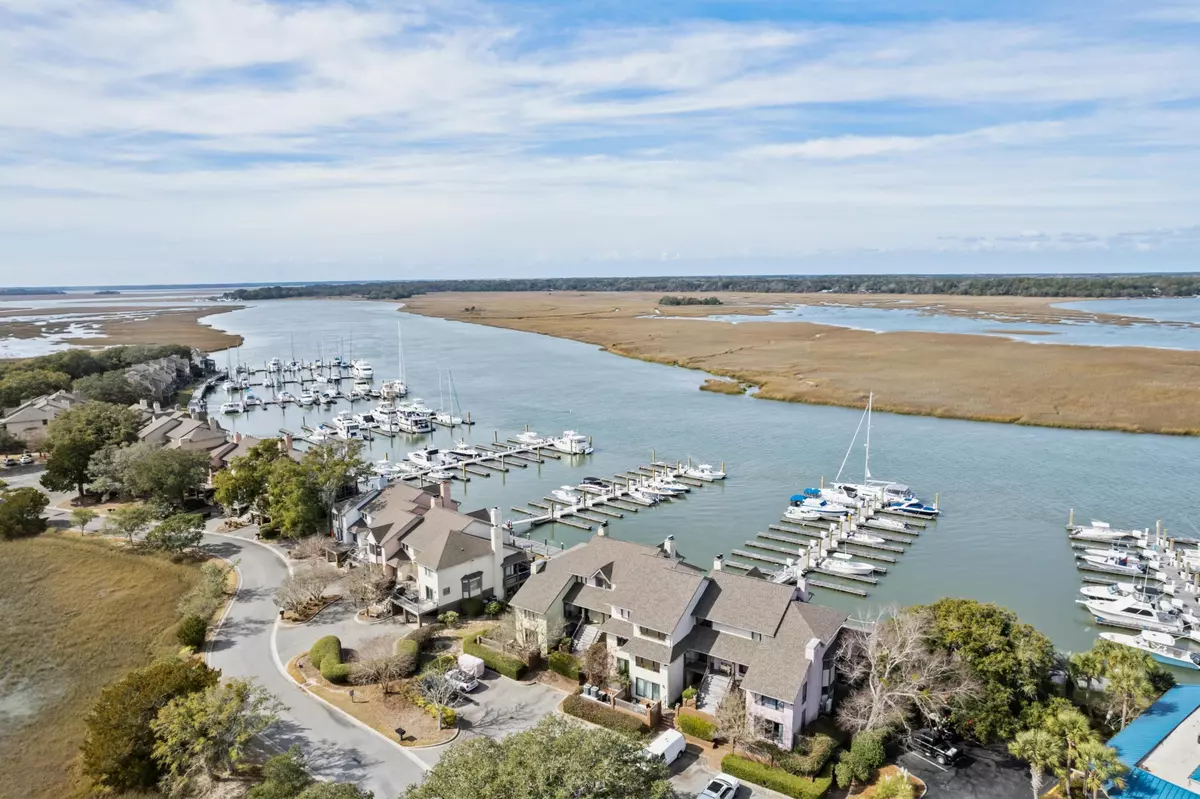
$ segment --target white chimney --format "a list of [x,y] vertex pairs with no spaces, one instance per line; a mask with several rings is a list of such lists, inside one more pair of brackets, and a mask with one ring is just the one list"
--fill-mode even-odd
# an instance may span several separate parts
[[676,554],[675,545],[675,538],[673,535],[669,535],[663,542],[663,548],[668,558],[674,558]]
[[541,573],[544,569],[547,561],[539,559],[532,562],[531,567],[531,574],[537,574]]
[[161,406],[159,402],[155,401],[152,406],[155,414],[161,413]]
[[723,554],[719,554],[715,556],[713,564],[713,572],[723,571],[723,563],[724,559]]
[[488,510],[491,522],[490,531],[492,558],[492,582],[495,597],[502,601],[506,599],[504,584],[504,572],[503,563],[506,554],[504,548],[506,534],[498,507],[493,507]]

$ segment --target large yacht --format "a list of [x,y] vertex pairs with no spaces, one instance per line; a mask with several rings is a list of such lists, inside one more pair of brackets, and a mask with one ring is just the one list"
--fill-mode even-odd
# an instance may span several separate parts
[[1097,599],[1076,600],[1081,604],[1101,623],[1178,635],[1184,632],[1184,622],[1176,615],[1163,612],[1151,604],[1133,596],[1129,596],[1111,600]]
[[369,362],[363,359],[355,360],[351,363],[351,375],[355,378],[369,379],[373,378],[374,374],[373,368]]
[[340,411],[331,422],[332,426],[338,437],[344,440],[359,439],[363,437],[363,427],[353,416],[349,411]]

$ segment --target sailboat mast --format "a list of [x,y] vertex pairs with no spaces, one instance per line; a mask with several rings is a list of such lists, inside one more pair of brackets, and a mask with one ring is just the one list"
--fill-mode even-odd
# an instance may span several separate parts
[[869,467],[869,455],[871,424],[871,413],[873,402],[873,392],[870,392],[869,397],[866,414],[867,422],[867,426],[865,446],[864,473],[864,483],[871,478]]
[[834,479],[835,482],[839,480],[848,460],[863,424],[867,414],[865,411],[861,417],[860,415],[860,420],[837,473]]
[[402,328],[400,322],[397,322],[398,340],[398,358],[399,378],[402,385],[407,389],[407,383],[405,377],[402,336]]

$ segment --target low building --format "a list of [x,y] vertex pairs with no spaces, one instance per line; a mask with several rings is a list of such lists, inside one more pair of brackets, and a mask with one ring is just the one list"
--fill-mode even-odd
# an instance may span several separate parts
[[78,404],[86,401],[84,397],[65,390],[61,390],[51,394],[38,397],[27,401],[9,411],[0,418],[0,422],[10,435],[29,443],[38,443],[45,437],[48,424],[62,413]]
[[188,411],[179,410],[157,417],[153,417],[138,430],[138,440],[159,445],[165,448],[202,451],[213,451],[227,444],[227,432],[214,417],[206,420],[194,418]]
[[160,402],[173,395],[178,388],[187,384],[191,378],[191,359],[173,355],[142,363],[132,365],[125,370],[126,380],[132,385],[137,387],[154,400]]
[[571,636],[573,649],[580,654],[597,641],[604,641],[622,674],[627,674],[634,698],[676,704],[687,687],[697,687],[697,709],[711,714],[730,690],[744,690],[748,715],[755,728],[789,749],[801,728],[832,707],[835,641],[847,616],[846,612],[808,603],[805,586],[785,586],[725,571],[719,555],[710,574],[682,560],[671,536],[659,546],[649,546],[598,536],[534,566],[533,574],[509,603],[516,611],[518,635],[547,649],[564,636]]
[[397,581],[392,601],[402,613],[416,617],[460,609],[464,600],[472,598],[505,600],[515,592],[529,574],[529,555],[513,543],[496,510],[461,513],[447,486],[425,489],[396,482],[343,502],[336,509],[335,531],[339,542],[351,548],[351,558],[359,563],[380,565]]
[[1113,799],[1200,799],[1200,685],[1181,685],[1169,690],[1156,702],[1107,743],[1117,750],[1119,759],[1129,768],[1124,788],[1109,787],[1106,794]]

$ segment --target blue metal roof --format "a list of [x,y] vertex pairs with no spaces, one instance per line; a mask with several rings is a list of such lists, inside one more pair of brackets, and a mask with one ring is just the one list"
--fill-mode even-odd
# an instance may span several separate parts
[[1110,796],[1122,799],[1200,799],[1200,794],[1169,783],[1154,775],[1137,768],[1138,764],[1182,722],[1200,707],[1200,684],[1174,687],[1108,742],[1116,749],[1121,761],[1131,768],[1125,790],[1110,790]]

